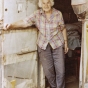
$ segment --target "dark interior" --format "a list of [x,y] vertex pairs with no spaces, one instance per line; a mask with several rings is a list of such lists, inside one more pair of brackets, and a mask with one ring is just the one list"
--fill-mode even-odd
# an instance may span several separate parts
[[71,0],[54,0],[55,2],[55,3],[54,7],[62,12],[65,23],[73,23],[78,21],[76,15],[75,15],[71,5]]
[[[66,25],[68,39],[68,43],[69,51],[65,56],[65,78],[66,88],[78,88],[79,82],[79,73],[80,63],[81,47],[81,42],[82,28],[82,24],[83,23],[79,22],[78,21],[76,14],[75,15],[71,5],[71,0],[54,0],[55,2],[54,8],[56,8],[56,9],[61,11],[64,19],[64,21]],[[46,78],[46,88],[48,87],[50,88],[49,84]]]

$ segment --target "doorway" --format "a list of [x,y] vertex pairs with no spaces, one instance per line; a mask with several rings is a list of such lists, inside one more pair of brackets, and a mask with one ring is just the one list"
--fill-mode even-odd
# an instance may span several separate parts
[[[71,0],[54,0],[55,2],[54,8],[56,8],[56,9],[61,11],[63,16],[64,21],[66,25],[67,32],[68,34],[67,33],[68,39],[68,44],[69,42],[68,47],[70,48],[69,51],[65,56],[65,78],[66,88],[79,88],[79,71],[80,63],[81,47],[81,43],[82,27],[82,23],[80,22],[78,22],[77,17],[74,13],[74,12],[71,5]],[[46,78],[46,88],[50,88],[50,86]]]

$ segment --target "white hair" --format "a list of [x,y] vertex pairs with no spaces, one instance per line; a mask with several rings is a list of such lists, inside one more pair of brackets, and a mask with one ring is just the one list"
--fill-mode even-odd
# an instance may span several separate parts
[[[42,0],[39,0],[38,5],[40,7],[42,7]],[[54,4],[54,0],[50,0],[51,4],[52,7]]]

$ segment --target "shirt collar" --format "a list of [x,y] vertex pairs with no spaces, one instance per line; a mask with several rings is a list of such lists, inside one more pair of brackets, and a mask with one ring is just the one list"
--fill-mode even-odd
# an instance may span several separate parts
[[[45,15],[44,11],[42,10],[44,9],[40,9],[40,11],[41,15]],[[52,8],[52,14],[54,14],[55,13],[56,15],[56,12],[55,8]]]

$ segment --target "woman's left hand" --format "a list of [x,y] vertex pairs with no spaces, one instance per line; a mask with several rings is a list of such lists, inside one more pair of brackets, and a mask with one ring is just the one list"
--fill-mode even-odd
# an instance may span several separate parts
[[65,43],[64,45],[64,49],[65,55],[67,53],[69,49],[67,43]]

